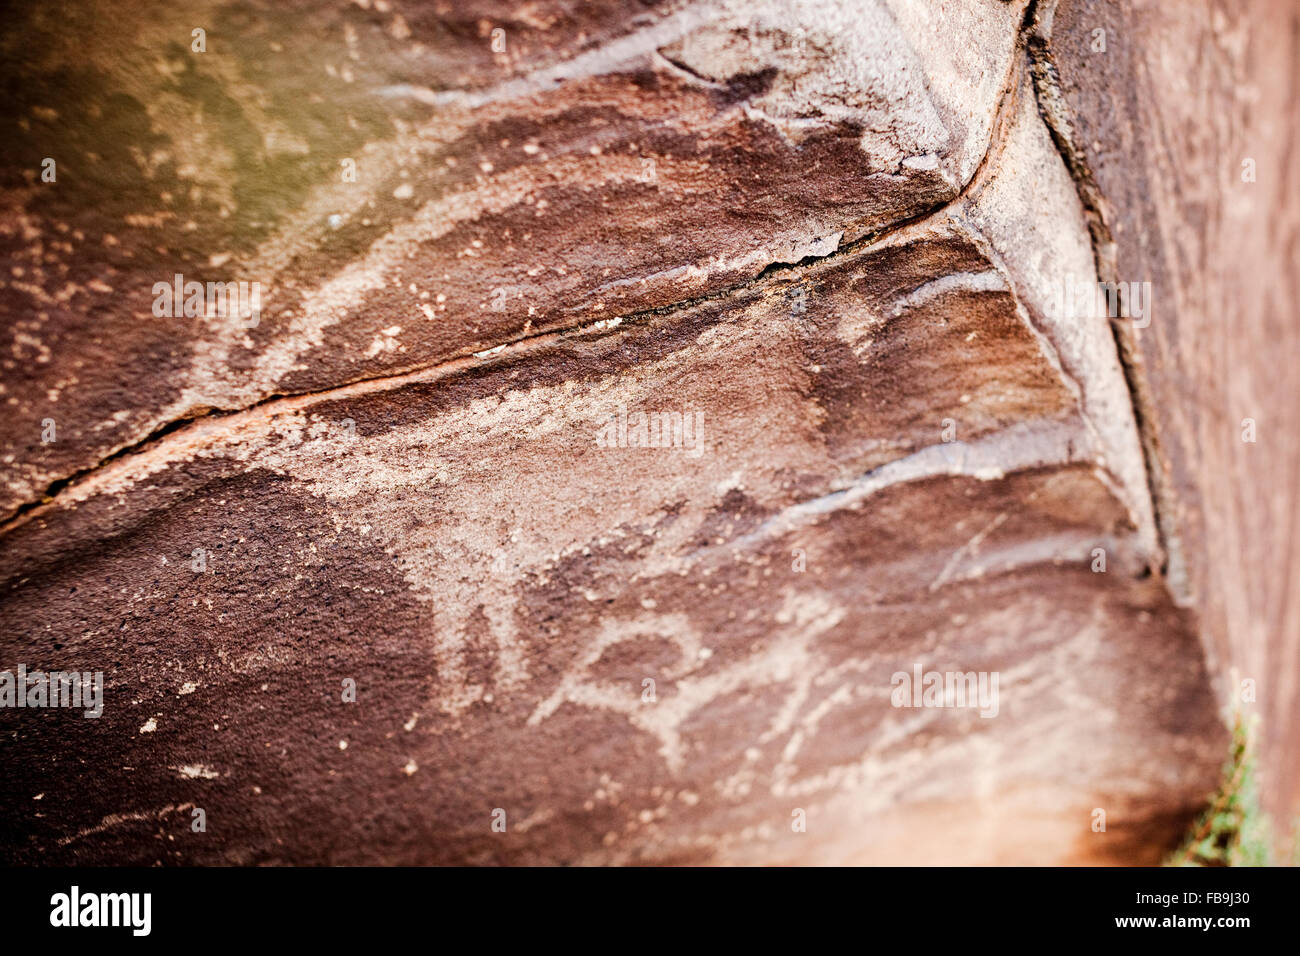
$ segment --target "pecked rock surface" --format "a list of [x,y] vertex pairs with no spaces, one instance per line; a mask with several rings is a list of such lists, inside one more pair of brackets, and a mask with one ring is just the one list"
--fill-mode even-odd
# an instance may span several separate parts
[[[661,7],[639,3],[526,5],[496,26],[490,10],[428,3],[410,12],[339,2],[273,15],[217,3],[176,12],[161,5],[101,4],[102,10],[42,8],[9,30],[6,53],[32,72],[8,91],[6,138],[21,144],[7,175],[4,308],[13,318],[4,397],[11,410],[0,433],[7,510],[179,419],[417,368],[544,332],[659,308],[707,295],[927,212],[953,199],[985,155],[996,98],[1012,63],[1018,19],[1012,8],[981,2],[945,12],[872,3],[852,15],[827,2]],[[153,285],[178,273],[198,281],[260,281],[262,320],[253,328],[191,316],[152,322]],[[93,33],[88,51],[73,25],[93,15],[117,26]],[[64,418],[59,442],[41,444],[42,421]],[[190,27],[207,23],[207,52],[191,52]],[[39,181],[44,157],[62,161],[56,184]],[[490,52],[498,28],[505,52]],[[988,44],[969,48],[970,30]]]
[[[1172,531],[1169,493],[1129,335],[1099,311],[1067,313],[1055,299],[1066,277],[1099,277],[1098,213],[1061,134],[1040,63],[1089,22],[1025,3],[817,3],[360,3],[40,6],[4,28],[6,140],[15,144],[0,195],[1,420],[0,667],[104,671],[104,715],[0,708],[0,859],[25,863],[1157,863],[1213,789],[1224,752],[1225,661],[1169,569],[1190,545]],[[154,283],[259,281],[260,320],[154,315]],[[994,709],[894,706],[891,678],[914,670],[997,674]],[[1289,631],[1259,654],[1295,655]]]

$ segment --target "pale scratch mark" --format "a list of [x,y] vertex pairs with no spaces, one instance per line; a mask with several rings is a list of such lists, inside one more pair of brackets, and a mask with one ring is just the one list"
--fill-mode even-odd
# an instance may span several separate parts
[[99,824],[79,830],[76,834],[60,838],[57,845],[65,846],[77,840],[103,832],[126,823],[154,820],[160,821],[169,814],[194,809],[195,804],[186,803],[178,805],[168,805],[155,811],[148,811],[105,815]]
[[967,272],[945,275],[925,283],[897,301],[893,308],[893,315],[897,317],[903,312],[925,304],[952,292],[1010,292],[1009,286],[1003,276],[996,268],[976,273]]
[[[700,638],[683,615],[657,616],[619,624],[606,623],[586,653],[563,677],[559,687],[537,706],[527,723],[534,727],[555,713],[565,702],[620,714],[637,729],[652,734],[660,742],[659,752],[672,772],[684,769],[688,748],[681,731],[690,717],[715,700],[740,689],[787,684],[793,685],[778,709],[764,740],[789,730],[819,668],[811,643],[842,620],[845,612],[825,598],[788,595],[777,616],[780,634],[764,649],[697,676],[693,673],[701,668]],[[609,646],[644,635],[660,636],[675,642],[682,651],[678,666],[665,673],[673,681],[673,695],[644,703],[637,689],[591,681],[589,671]]]
[[1039,420],[1018,424],[968,443],[957,441],[932,445],[872,470],[839,490],[788,507],[766,520],[755,530],[724,545],[715,546],[704,551],[741,552],[805,527],[825,516],[843,509],[860,508],[870,497],[891,486],[941,477],[965,477],[982,481],[999,480],[1010,474],[1047,465],[1064,465],[1087,460],[1093,448],[1087,431],[1075,421]]
[[961,560],[968,554],[973,555],[977,553],[980,546],[987,537],[1007,520],[1008,514],[1004,512],[999,514],[983,528],[974,535],[962,546],[955,551],[940,572],[928,587],[931,592],[938,590],[951,578]]

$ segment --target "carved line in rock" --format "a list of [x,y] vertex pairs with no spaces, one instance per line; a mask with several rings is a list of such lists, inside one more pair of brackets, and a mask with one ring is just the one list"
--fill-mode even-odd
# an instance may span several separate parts
[[[606,319],[566,326],[494,342],[487,348],[491,350],[553,340],[554,336],[569,333],[614,334],[619,324],[631,324],[650,317],[666,316],[764,285],[774,277],[816,262],[826,262],[861,251],[942,215],[967,197],[984,177],[1014,110],[1024,64],[1018,52],[1026,43],[1030,21],[1028,14],[1022,23],[1008,69],[999,92],[988,142],[972,175],[950,199],[846,243],[839,244],[827,254],[810,254],[795,262],[773,261],[752,277],[695,297]],[[21,505],[11,511],[0,524],[0,537],[35,513],[41,513],[73,487],[120,460],[139,453],[192,428],[200,420],[213,419],[276,405],[286,399],[317,398],[346,393],[352,387],[374,383],[387,383],[394,388],[418,375],[458,369],[473,357],[482,357],[483,349],[467,349],[430,365],[414,366],[392,374],[357,379],[321,389],[296,392],[276,391],[255,402],[235,407],[216,407],[209,404],[186,409],[138,440],[125,444],[95,463],[51,482],[39,498]],[[651,29],[647,34],[660,43],[659,35]],[[548,74],[564,70],[563,65],[544,72]],[[682,26],[679,22],[673,35],[679,35]],[[273,258],[284,258],[268,251]]]

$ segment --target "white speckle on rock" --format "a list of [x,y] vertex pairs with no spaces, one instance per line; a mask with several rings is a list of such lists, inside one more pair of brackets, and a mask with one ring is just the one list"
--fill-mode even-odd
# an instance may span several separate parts
[[927,154],[905,158],[902,162],[902,165],[907,168],[917,170],[935,170],[939,168],[939,157],[933,153],[927,153]]
[[215,779],[221,775],[208,766],[201,764],[194,764],[192,765],[184,765],[177,768],[179,775],[184,779]]

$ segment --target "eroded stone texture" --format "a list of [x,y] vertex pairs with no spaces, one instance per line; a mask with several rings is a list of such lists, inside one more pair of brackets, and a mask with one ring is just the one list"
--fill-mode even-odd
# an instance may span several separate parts
[[[873,2],[850,14],[834,2],[764,5],[553,4],[500,19],[432,4],[413,19],[338,2],[291,16],[238,14],[225,5],[182,11],[105,3],[122,32],[86,45],[64,39],[71,21],[47,6],[13,28],[6,52],[34,74],[7,103],[21,151],[9,177],[4,303],[13,316],[3,437],[9,508],[180,418],[419,367],[552,329],[571,327],[709,294],[779,263],[817,255],[950,201],[984,155],[996,97],[1012,63],[1018,18],[1014,6],[970,1],[948,12]],[[196,281],[257,280],[263,285],[262,320],[255,329],[203,318],[153,319],[154,284],[178,273]],[[951,60],[934,53],[951,47],[959,27],[985,39]],[[57,184],[39,182],[42,156],[64,157]],[[209,22],[208,52],[189,52],[190,28]],[[60,442],[41,444],[41,422],[63,422]],[[491,54],[491,30],[506,29],[504,54]],[[345,182],[343,161],[355,161],[356,182]]]
[[[455,863],[1157,862],[1213,787],[1225,740],[1194,617],[1171,597],[1130,385],[1105,316],[1053,313],[1052,286],[1063,271],[1096,276],[1088,209],[1041,116],[1024,45],[1024,4],[890,2],[844,13],[838,3],[528,5],[508,14],[470,6],[324,5],[290,15],[211,6],[208,54],[189,53],[190,14],[123,8],[119,29],[149,24],[136,43],[80,51],[74,80],[59,24],[30,13],[27,67],[47,80],[11,97],[29,172],[51,137],[79,157],[55,184],[7,180],[5,302],[15,350],[4,371],[7,520],[0,528],[0,666],[105,670],[105,715],[0,710],[4,857],[22,862]],[[258,327],[149,316],[150,284],[172,274],[260,278],[267,290]],[[892,706],[891,677],[914,668],[999,674],[999,712]],[[684,448],[606,447],[627,415],[680,412]],[[153,146],[86,155],[107,117],[129,118]],[[61,438],[41,446],[40,419],[54,414]],[[189,832],[192,808],[208,812],[209,833]],[[357,158],[358,182],[338,179],[346,157]],[[357,681],[357,703],[340,701],[343,679]]]
[[[1294,476],[1300,471],[1300,442],[1288,419],[1300,393],[1296,313],[1299,216],[1294,187],[1300,179],[1295,106],[1300,85],[1300,13],[1292,3],[1262,1],[1243,4],[1111,4],[1066,0],[1046,29],[1074,144],[1099,196],[1098,216],[1113,243],[1115,280],[1151,283],[1149,323],[1128,323],[1130,358],[1144,387],[1143,406],[1169,556],[1168,580],[1179,603],[1196,608],[1224,698],[1248,716],[1259,716],[1262,790],[1283,846],[1300,810],[1300,774],[1295,737],[1300,721],[1300,630],[1295,554],[1300,515]],[[1253,700],[1245,700],[1242,680],[1254,683]],[[1104,33],[1106,51],[1098,53],[1098,30]]]

